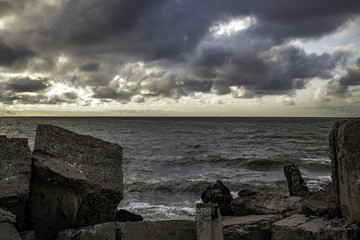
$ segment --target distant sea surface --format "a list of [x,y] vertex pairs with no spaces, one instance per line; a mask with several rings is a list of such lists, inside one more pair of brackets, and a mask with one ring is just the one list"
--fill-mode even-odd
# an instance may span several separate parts
[[138,118],[133,117],[119,118],[108,117],[104,118],[91,117],[39,118],[26,117],[22,118],[0,118],[0,136],[28,138],[30,147],[33,148],[37,124],[51,124],[66,128],[80,134],[90,135],[108,141],[120,144],[123,148],[124,198],[119,207],[124,208],[144,216],[145,220],[176,219],[190,219],[195,217],[195,202],[200,200],[201,193],[218,179],[228,186],[234,195],[242,188],[248,188],[279,193],[287,195],[287,183],[283,171],[283,166],[293,163],[299,165],[304,178],[311,190],[317,190],[331,181],[331,172],[328,142],[328,135],[333,125],[340,118],[199,118],[195,117],[185,118],[154,118],[150,117]]

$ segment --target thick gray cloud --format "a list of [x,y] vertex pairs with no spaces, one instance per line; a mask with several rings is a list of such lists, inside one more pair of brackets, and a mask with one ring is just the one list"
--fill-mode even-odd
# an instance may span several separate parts
[[[272,1],[249,0],[153,0],[90,0],[84,1],[72,0],[53,3],[38,0],[20,1],[10,1],[0,0],[0,17],[10,16],[14,19],[7,30],[0,31],[0,67],[17,70],[23,68],[27,72],[43,74],[50,78],[75,88],[89,87],[93,92],[93,97],[106,101],[110,99],[122,102],[134,101],[140,103],[150,98],[159,98],[163,97],[176,99],[185,96],[192,96],[195,92],[212,93],[220,95],[231,94],[235,97],[250,98],[268,95],[294,95],[297,89],[305,89],[312,78],[331,79],[336,68],[345,66],[350,56],[349,52],[341,52],[317,54],[305,52],[302,48],[290,45],[289,41],[296,39],[316,39],[333,32],[360,13],[360,2],[353,0],[339,1],[335,0],[301,1],[276,0]],[[48,89],[48,82],[26,78],[16,78],[2,83],[2,101],[8,103],[15,100],[23,102],[51,104],[74,101],[79,97],[73,92],[56,95],[50,100],[42,93]],[[210,30],[214,26],[224,24],[230,20],[248,16],[253,19],[252,24],[245,30],[226,35],[215,36]],[[358,70],[349,70],[346,77],[340,80],[338,86],[342,87],[358,85]],[[29,94],[21,94],[26,92],[39,93],[37,97]],[[139,67],[138,61],[145,65]]]
[[21,62],[28,59],[29,58],[34,56],[34,52],[29,49],[24,48],[22,47],[18,47],[12,48],[2,42],[1,43],[1,38],[0,41],[0,66],[9,67],[10,67],[16,64],[16,63]]

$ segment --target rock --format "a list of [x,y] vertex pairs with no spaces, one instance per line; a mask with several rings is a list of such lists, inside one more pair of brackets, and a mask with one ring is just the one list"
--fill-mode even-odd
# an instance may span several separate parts
[[124,209],[121,209],[117,211],[115,219],[116,221],[125,222],[130,222],[143,221],[143,217],[139,215],[128,211]]
[[117,206],[123,197],[122,168],[122,147],[90,136],[80,135],[62,128],[50,125],[38,125],[37,130],[34,150],[32,155],[33,163],[33,172],[30,202],[30,208],[36,234],[38,239],[54,239],[60,230],[82,227],[98,223],[113,221],[115,217]]
[[298,166],[294,164],[286,166],[284,166],[284,173],[287,179],[290,196],[295,196],[306,197],[309,195],[309,191],[302,177]]
[[124,240],[171,240],[200,240],[196,239],[196,235],[195,222],[188,220],[168,220],[166,221],[138,222],[130,222],[120,223],[121,233],[121,239]]
[[304,198],[296,197],[290,197],[282,195],[275,194],[257,191],[252,190],[248,189],[245,189],[238,192],[239,197],[235,199],[231,202],[231,206],[235,216],[251,215],[268,214],[283,214],[288,216],[297,213],[308,213],[310,210]]
[[273,223],[283,218],[283,215],[246,215],[248,216],[234,217],[223,217],[222,223],[223,225],[223,230],[224,240],[235,240],[239,239],[248,240],[270,240],[272,235],[272,229],[271,227]]
[[287,218],[274,223],[272,227],[273,234],[272,236],[272,240],[288,240],[286,239],[299,240],[305,239],[312,240],[325,239],[332,240],[339,239],[348,240],[352,240],[359,239],[359,227],[351,221],[344,219],[337,219],[330,221],[319,217],[297,214]]
[[219,180],[217,180],[214,186],[210,187],[209,187],[202,193],[201,198],[204,203],[214,203],[218,204],[220,211],[221,215],[225,216],[229,216],[233,215],[233,213],[230,205],[232,200],[232,197],[229,188],[228,188]]
[[360,204],[359,206],[360,198],[360,119],[354,119],[335,123],[329,135],[329,142],[331,154],[330,153],[332,164],[332,179],[334,186],[335,195],[337,196],[336,200],[340,207],[343,216],[349,218],[360,221]]
[[109,222],[107,223],[93,225],[78,229],[74,229],[64,230],[60,232],[59,233],[56,239],[57,240],[112,240],[121,239],[120,236],[117,236],[117,228],[115,222]]
[[26,224],[25,213],[26,203],[29,195],[31,171],[31,161],[30,156],[31,154],[27,139],[19,138],[8,138],[5,136],[0,136],[0,207],[10,211],[17,216],[18,226],[20,229],[24,228]]

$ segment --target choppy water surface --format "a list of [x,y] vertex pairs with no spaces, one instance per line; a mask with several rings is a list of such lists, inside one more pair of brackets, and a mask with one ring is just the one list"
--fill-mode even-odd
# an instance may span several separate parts
[[195,202],[199,200],[202,191],[219,179],[235,193],[242,188],[250,188],[287,194],[287,185],[283,170],[284,165],[294,163],[299,165],[305,179],[312,190],[317,189],[330,181],[330,163],[328,143],[328,134],[334,122],[340,120],[333,118],[0,118],[0,135],[6,135],[10,137],[24,137],[29,139],[30,148],[34,145],[36,126],[41,123],[52,124],[66,128],[81,134],[91,135],[108,141],[120,144],[123,148],[123,167],[125,195],[120,207],[125,208],[142,215],[148,220],[182,218],[193,218],[195,213]]

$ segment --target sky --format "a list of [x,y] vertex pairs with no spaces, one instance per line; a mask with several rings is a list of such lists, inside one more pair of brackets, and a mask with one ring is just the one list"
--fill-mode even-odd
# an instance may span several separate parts
[[33,0],[0,0],[0,116],[305,116],[360,116],[360,0],[271,0]]

